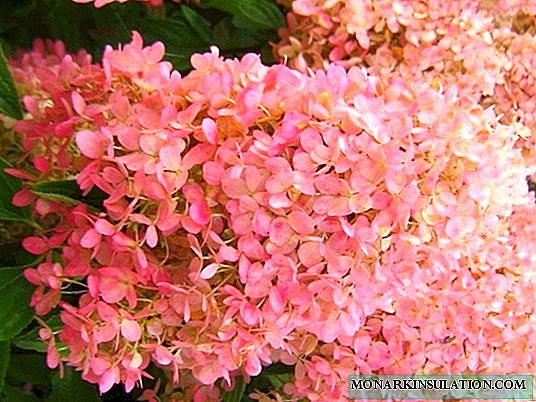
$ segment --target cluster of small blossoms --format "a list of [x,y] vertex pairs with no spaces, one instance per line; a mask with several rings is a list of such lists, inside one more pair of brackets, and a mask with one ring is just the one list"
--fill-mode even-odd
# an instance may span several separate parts
[[[495,105],[504,116],[503,123],[510,123],[514,118],[532,129],[536,118],[531,85],[532,79],[536,5],[531,1],[496,1],[474,0],[439,1],[387,1],[365,0],[333,1],[315,0],[297,0],[284,3],[293,9],[287,16],[288,26],[280,31],[281,41],[274,48],[275,56],[303,72],[309,67],[319,69],[332,62],[346,67],[358,65],[367,67],[369,72],[382,77],[422,82],[435,86],[456,85],[463,94],[488,106]],[[532,141],[519,141],[524,146],[532,146]]]
[[423,79],[429,81],[439,75],[445,80],[456,83],[460,89],[467,86],[467,93],[493,93],[494,84],[501,80],[501,72],[508,60],[494,47],[491,33],[494,27],[494,20],[490,15],[479,9],[479,2],[474,0],[442,1],[390,1],[360,0],[338,1],[310,0],[297,0],[292,2],[292,12],[288,14],[288,27],[281,30],[282,41],[274,49],[278,57],[288,59],[290,65],[302,70],[309,66],[320,69],[332,62],[345,66],[364,65],[373,69],[374,73],[391,74],[402,78]]
[[[284,386],[285,395],[316,401],[344,401],[348,373],[531,372],[536,369],[536,276],[530,251],[536,231],[525,217],[534,215],[534,198],[524,179],[535,171],[528,167],[516,144],[519,134],[515,125],[502,125],[492,109],[484,109],[458,93],[456,86],[447,89],[391,78],[378,78],[362,69],[335,66],[307,75],[281,65],[266,68],[252,53],[239,60],[222,60],[217,51],[192,57],[193,71],[183,78],[162,60],[165,47],[159,42],[145,48],[136,32],[131,43],[117,50],[107,47],[101,65],[92,64],[87,57],[66,55],[60,45],[40,46],[10,64],[24,96],[28,116],[15,124],[31,162],[9,171],[30,184],[45,180],[75,178],[82,192],[104,192],[102,205],[69,205],[22,190],[13,201],[18,205],[32,205],[37,217],[47,218],[44,231],[24,240],[26,250],[43,258],[41,264],[25,271],[25,277],[37,287],[31,302],[39,316],[59,309],[62,327],[57,334],[45,325],[39,334],[48,344],[48,365],[69,364],[104,392],[122,382],[128,392],[144,381],[151,363],[166,371],[169,384],[162,392],[169,400],[218,401],[221,387],[231,389],[238,374],[248,379],[277,361],[295,367],[292,381]],[[156,392],[147,389],[146,399],[156,401]]]
[[502,22],[506,21],[510,22],[517,17],[522,16],[525,21],[527,19],[532,20],[536,15],[536,2],[533,0],[480,0],[482,9],[486,9],[493,14],[495,18],[499,19]]

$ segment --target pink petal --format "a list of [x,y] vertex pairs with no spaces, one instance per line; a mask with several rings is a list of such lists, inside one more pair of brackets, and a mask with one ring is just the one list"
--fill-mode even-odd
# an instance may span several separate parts
[[358,194],[354,194],[349,197],[348,206],[349,210],[354,213],[360,213],[366,211],[372,207],[373,203],[373,199],[368,195]]
[[320,196],[320,197],[316,199],[313,205],[313,210],[318,214],[324,215],[327,214],[330,202],[333,197],[329,196]]
[[103,152],[103,148],[101,142],[101,137],[99,133],[94,132],[86,130],[82,130],[76,134],[76,143],[83,155],[89,158],[95,159],[99,159]]
[[179,142],[173,145],[167,145],[162,147],[159,152],[160,158],[162,163],[166,169],[173,171],[178,171],[181,166],[181,154],[185,148],[185,143],[181,139]]
[[351,336],[355,335],[356,329],[356,327],[355,323],[352,318],[347,312],[343,311],[340,312],[339,323],[341,328],[346,335]]
[[34,165],[39,172],[44,173],[48,173],[50,170],[50,163],[48,160],[41,156],[37,156],[33,161]]
[[174,357],[172,353],[166,348],[161,346],[157,346],[154,353],[154,357],[155,359],[159,364],[166,365],[170,364],[174,359]]
[[189,214],[194,222],[200,225],[206,225],[210,222],[211,218],[211,212],[209,206],[205,200],[200,200],[192,203],[189,209]]
[[406,175],[402,172],[398,171],[390,170],[387,174],[385,178],[386,187],[388,191],[392,194],[399,194],[403,190],[406,185],[407,181]]
[[450,238],[455,238],[461,235],[470,233],[474,231],[476,227],[476,222],[474,218],[470,217],[454,217],[448,221],[445,227],[445,232]]
[[207,280],[212,278],[216,273],[219,267],[219,264],[213,263],[211,263],[203,269],[200,273],[200,277]]
[[271,222],[272,219],[267,212],[263,208],[259,208],[254,214],[252,222],[252,227],[255,232],[262,236],[268,236]]
[[417,118],[422,124],[426,125],[430,125],[434,123],[438,118],[438,116],[433,111],[427,110],[422,110],[417,113]]
[[111,223],[104,219],[98,219],[95,223],[95,230],[100,234],[108,236],[112,236],[115,232],[116,231],[115,227]]
[[157,226],[161,231],[165,232],[169,231],[173,231],[178,228],[181,222],[182,216],[178,214],[172,214],[172,215],[168,217],[167,216],[165,220],[158,222]]
[[200,164],[208,160],[212,155],[215,148],[213,144],[202,143],[195,146],[187,152],[183,159],[183,167],[188,170],[195,165]]
[[35,285],[38,286],[43,284],[41,277],[39,273],[36,269],[30,268],[23,270],[23,274],[26,280]]
[[115,130],[114,134],[118,139],[120,144],[125,148],[130,151],[135,151],[139,149],[140,133],[139,131],[131,127],[124,127]]
[[302,244],[298,250],[298,256],[302,264],[307,267],[310,267],[323,261],[323,258],[320,253],[319,248],[320,246],[318,242],[307,242]]
[[194,377],[198,380],[203,384],[208,385],[213,385],[220,376],[221,368],[218,362],[209,364],[205,364],[197,367],[193,370]]
[[293,202],[289,199],[285,193],[278,193],[280,194],[275,194],[269,197],[269,201],[268,202],[271,207],[275,209],[286,208],[288,208],[292,206]]
[[238,261],[240,254],[234,247],[224,245],[220,247],[218,254],[224,261],[234,262]]
[[154,225],[150,225],[147,229],[146,236],[146,241],[148,246],[152,248],[154,248],[158,243],[158,235],[156,229]]
[[283,312],[285,303],[285,301],[281,292],[277,286],[273,286],[270,290],[268,299],[271,306],[275,313],[279,314],[279,313]]
[[484,184],[476,183],[471,183],[468,187],[468,193],[469,197],[476,201],[480,203],[488,203],[492,195],[492,192],[490,187]]
[[258,260],[262,260],[264,257],[264,249],[262,245],[254,236],[250,235],[246,235],[240,237],[238,241],[238,249],[244,253],[247,257]]
[[332,197],[328,204],[328,208],[327,212],[328,216],[345,216],[350,213],[349,204],[349,198],[345,197]]
[[103,326],[100,326],[94,329],[94,338],[96,343],[103,343],[108,342],[114,339],[117,335],[118,331],[116,327],[111,324],[107,324]]
[[36,198],[36,197],[30,190],[26,189],[19,190],[13,197],[12,201],[13,205],[14,205],[18,207],[22,207],[30,205]]
[[233,179],[227,176],[224,176],[221,183],[223,192],[228,196],[232,198],[239,198],[244,195],[248,195],[249,191],[246,184],[245,180],[241,179]]
[[136,248],[135,252],[136,260],[142,268],[147,268],[148,264],[146,255],[145,254],[141,248]]
[[271,194],[275,194],[285,192],[292,186],[293,182],[293,175],[291,171],[282,171],[270,177],[266,181],[265,186],[267,191]]
[[47,361],[47,366],[52,369],[56,368],[59,364],[61,359],[59,353],[57,349],[54,345],[53,343],[50,343],[47,349],[47,356],[46,363]]
[[212,119],[208,118],[204,118],[202,122],[202,130],[205,137],[209,143],[217,145],[218,141],[218,131],[216,123]]
[[84,235],[81,239],[80,241],[80,245],[85,248],[94,248],[99,244],[101,239],[101,235],[94,229],[89,229]]
[[181,224],[184,229],[189,233],[196,234],[200,232],[202,230],[203,226],[198,224],[194,222],[192,218],[188,216],[184,216],[181,220]]
[[89,364],[91,369],[94,373],[98,375],[102,375],[105,371],[109,369],[111,366],[110,362],[104,358],[94,357],[95,358],[91,359]]
[[311,153],[317,146],[322,145],[322,137],[317,131],[310,128],[305,128],[300,135],[300,144],[303,149],[309,153]]
[[4,169],[4,172],[14,177],[16,177],[25,180],[30,180],[32,181],[37,179],[25,170],[9,168],[5,168],[7,169]]
[[245,323],[249,325],[255,325],[257,322],[259,318],[259,312],[256,307],[252,304],[248,302],[244,302],[241,306],[240,310],[240,314]]
[[188,184],[183,187],[182,192],[183,195],[186,200],[190,203],[195,203],[193,202],[204,200],[204,191],[202,187],[198,184]]
[[314,182],[315,187],[324,195],[340,195],[344,191],[344,187],[345,183],[341,180],[335,177],[330,175],[329,176],[323,175],[325,176],[320,176],[315,179]]
[[293,230],[299,234],[306,235],[311,235],[314,231],[314,221],[309,215],[302,211],[292,211],[288,217],[288,221]]
[[145,62],[147,64],[155,64],[161,61],[164,56],[165,52],[165,45],[161,42],[156,42],[150,46],[143,49],[143,53],[146,59]]
[[113,366],[102,375],[99,380],[99,390],[101,394],[102,394],[110,390],[114,384],[116,384],[119,382],[120,378],[119,368],[117,366]]
[[73,91],[71,96],[74,109],[80,115],[84,115],[84,114],[86,107],[86,103],[84,99],[78,92],[74,91]]
[[141,339],[142,333],[142,329],[140,325],[136,321],[127,319],[123,319],[121,323],[121,333],[125,339],[126,339],[130,342],[136,342]]
[[102,318],[105,322],[112,323],[116,323],[119,315],[117,310],[111,306],[105,303],[101,302],[100,301],[97,305],[97,311],[101,319]]
[[158,154],[159,150],[164,144],[164,140],[158,136],[154,134],[143,134],[140,138],[140,147],[146,154],[151,155]]
[[203,177],[205,181],[209,184],[214,185],[218,185],[221,181],[224,171],[223,167],[218,163],[211,161],[207,161],[203,166]]
[[255,193],[260,186],[264,178],[261,174],[259,169],[255,166],[248,166],[245,170],[245,178],[246,184],[248,188],[251,193]]
[[104,276],[99,279],[98,287],[101,296],[104,301],[108,303],[116,303],[120,301],[126,297],[128,285],[115,279],[108,277]]
[[253,376],[257,376],[262,370],[262,366],[259,358],[256,353],[250,353],[247,358],[246,361],[245,370],[248,375]]
[[270,227],[270,234],[269,236],[271,241],[276,245],[281,246],[285,244],[290,238],[292,234],[292,230],[286,218],[279,217],[273,220]]

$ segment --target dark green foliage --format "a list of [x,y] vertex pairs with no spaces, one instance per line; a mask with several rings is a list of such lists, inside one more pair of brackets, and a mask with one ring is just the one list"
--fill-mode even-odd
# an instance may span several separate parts
[[86,203],[88,205],[97,209],[102,208],[102,202],[106,199],[107,195],[97,188],[93,188],[88,194],[84,195],[78,186],[75,180],[59,180],[55,181],[42,182],[32,185],[31,188],[32,192],[42,197],[43,198],[64,203],[68,205],[74,205],[80,202]]
[[168,3],[160,9],[151,9],[138,2],[133,1],[122,4],[111,4],[97,10],[90,4],[77,4],[69,0],[9,0],[5,5],[0,16],[0,41],[11,51],[21,48],[30,48],[35,38],[61,39],[70,51],[86,49],[99,61],[106,44],[114,46],[130,41],[131,30],[138,30],[148,44],[160,39],[166,46],[166,58],[178,69],[184,72],[190,69],[189,61],[192,53],[207,51],[212,45],[220,47],[222,54],[230,56],[238,56],[251,51],[267,55],[265,62],[270,62],[268,42],[277,38],[277,29],[284,25],[283,13],[273,0],[205,0],[198,6]]
[[236,383],[234,389],[228,392],[223,392],[222,397],[222,401],[225,402],[239,402],[243,399],[246,387],[243,377],[240,376],[235,379]]
[[7,65],[7,61],[5,57],[1,43],[0,44],[0,112],[8,116],[19,119],[22,118],[22,110],[18,95]]

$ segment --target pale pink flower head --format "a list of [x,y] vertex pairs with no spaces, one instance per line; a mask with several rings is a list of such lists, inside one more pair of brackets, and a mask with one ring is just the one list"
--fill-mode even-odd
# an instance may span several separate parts
[[[118,49],[107,48],[102,65],[76,66],[56,54],[48,67],[43,91],[29,91],[26,103],[28,117],[15,125],[33,164],[23,164],[10,171],[28,186],[14,198],[17,205],[30,205],[48,230],[23,241],[26,250],[42,258],[37,267],[25,269],[25,276],[36,288],[31,302],[39,316],[59,309],[62,327],[57,331],[42,331],[49,348],[49,365],[69,364],[104,393],[120,382],[129,392],[156,364],[170,383],[158,391],[182,400],[219,400],[221,389],[233,388],[237,375],[249,379],[277,361],[292,367],[293,374],[281,392],[290,398],[324,401],[345,399],[341,385],[351,373],[517,372],[535,369],[535,288],[532,223],[534,199],[525,178],[535,172],[518,146],[524,132],[520,124],[503,125],[492,108],[484,108],[461,87],[435,81],[422,70],[424,79],[411,80],[414,70],[375,76],[370,70],[329,65],[325,70],[304,74],[283,65],[264,66],[254,54],[235,61],[221,58],[217,49],[192,57],[193,71],[182,78],[161,60],[165,47],[158,43],[144,48],[140,34],[134,34],[132,42]],[[296,2],[296,10],[328,31],[343,17],[362,49],[372,52],[391,37],[377,37],[385,26],[393,35],[406,34],[408,59],[437,44],[426,26],[450,28],[457,14],[479,34],[486,25],[471,3],[463,12],[439,2],[374,7],[365,2],[309,1]],[[51,178],[70,180],[74,178],[90,205],[61,199],[45,200],[30,191],[34,183]],[[68,68],[82,73],[78,87],[65,91],[58,64],[65,62]],[[47,165],[46,156],[59,149],[64,151]],[[358,15],[362,2],[371,15]],[[432,24],[423,14],[438,15]],[[68,349],[60,356],[57,341]],[[466,70],[481,68],[467,61]]]

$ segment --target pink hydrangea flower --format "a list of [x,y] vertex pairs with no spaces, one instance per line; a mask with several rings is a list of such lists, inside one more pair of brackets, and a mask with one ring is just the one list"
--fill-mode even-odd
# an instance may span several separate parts
[[[282,390],[288,397],[322,401],[345,400],[343,384],[349,373],[427,373],[450,372],[507,373],[534,371],[536,359],[534,240],[534,194],[529,192],[526,177],[535,172],[518,145],[525,132],[518,124],[503,125],[492,108],[483,108],[461,88],[387,75],[374,75],[361,68],[330,65],[326,70],[304,74],[283,65],[265,66],[251,53],[240,59],[223,59],[216,49],[192,57],[193,72],[182,77],[161,59],[165,47],[158,43],[145,47],[137,33],[131,43],[118,49],[106,48],[102,65],[76,61],[57,45],[52,56],[41,46],[22,58],[36,61],[24,68],[18,58],[10,65],[26,93],[27,117],[15,125],[32,163],[10,172],[28,182],[75,177],[84,193],[98,187],[106,198],[99,209],[42,199],[24,189],[14,202],[33,206],[36,220],[50,215],[55,222],[47,233],[24,240],[25,249],[44,258],[39,266],[25,270],[25,277],[37,287],[31,302],[39,316],[58,308],[62,324],[59,334],[41,331],[49,349],[49,365],[70,364],[104,393],[121,382],[129,392],[147,376],[150,363],[165,371],[173,393],[184,400],[219,400],[221,387],[233,387],[238,374],[249,380],[275,361],[294,366],[293,378]],[[397,19],[387,14],[348,18],[362,46],[375,47],[370,24],[388,24],[392,31],[417,24],[415,42],[429,39],[405,7],[396,7]],[[314,1],[300,1],[298,9],[330,26]],[[82,293],[77,303],[69,304],[64,299],[67,288]],[[58,341],[68,350],[65,355],[58,354]],[[68,91],[62,83],[66,78],[74,82]],[[154,398],[155,392],[144,392],[146,399]]]

